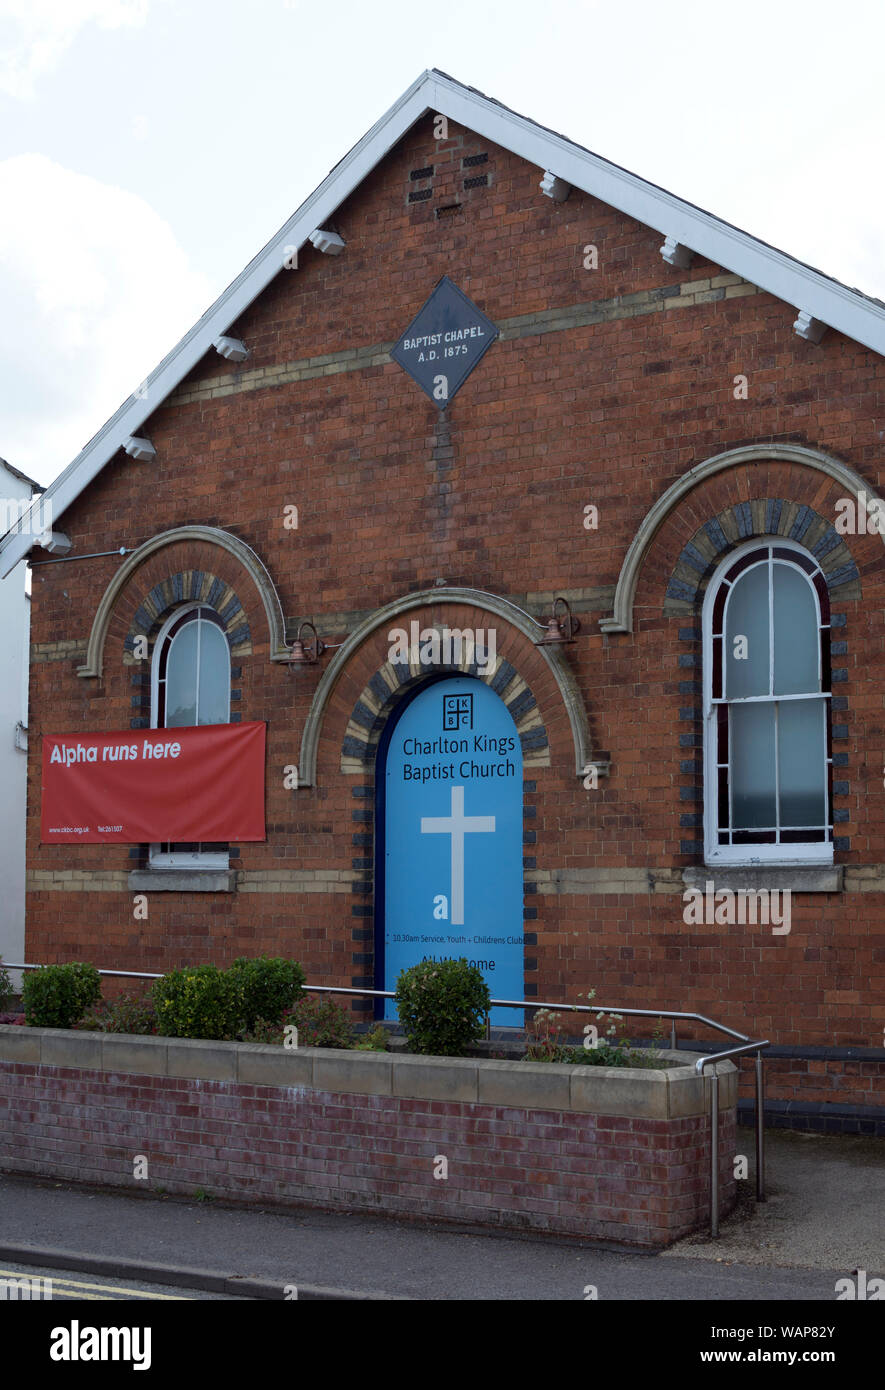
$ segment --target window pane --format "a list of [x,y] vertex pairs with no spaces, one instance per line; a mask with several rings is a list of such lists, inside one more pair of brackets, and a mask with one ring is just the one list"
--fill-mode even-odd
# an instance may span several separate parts
[[780,788],[781,824],[788,826],[823,826],[826,822],[826,774],[824,732],[825,710],[821,701],[779,703],[778,710],[778,763]]
[[196,724],[196,660],[198,623],[189,621],[173,638],[169,648],[166,677],[166,718],[165,723],[168,728],[190,726]]
[[773,704],[734,706],[730,707],[733,827],[745,829],[775,826],[775,745]]
[[722,699],[722,638],[714,635],[712,644],[713,652],[712,693],[714,699]]
[[[769,625],[768,564],[762,564],[742,575],[734,586],[727,609],[725,657],[726,663],[726,698],[730,699],[769,694]],[[736,638],[745,638],[747,642],[738,644],[738,656],[734,655]]]
[[814,577],[814,585],[817,592],[820,606],[820,619],[822,624],[826,625],[830,623],[830,614],[829,593],[826,582],[822,575],[819,571]]
[[760,547],[745,554],[734,564],[729,569],[725,577],[729,583],[734,583],[740,574],[761,560],[768,560],[768,547]]
[[713,614],[713,632],[716,636],[721,635],[725,604],[731,586],[726,581],[720,584],[714,601]]
[[229,712],[229,695],[230,675],[229,652],[227,641],[221,629],[211,623],[203,622],[201,628],[199,712],[198,723],[202,725],[227,723]]
[[775,564],[773,568],[774,656],[774,694],[806,693],[820,690],[818,667],[819,638],[816,605],[812,589],[802,575],[789,565]]
[[792,550],[785,547],[774,547],[773,556],[777,559],[785,560],[790,563],[800,566],[807,574],[812,575],[817,571],[818,567],[815,561],[801,552]]
[[724,765],[728,764],[728,711],[726,706],[719,706],[717,712],[717,762]]

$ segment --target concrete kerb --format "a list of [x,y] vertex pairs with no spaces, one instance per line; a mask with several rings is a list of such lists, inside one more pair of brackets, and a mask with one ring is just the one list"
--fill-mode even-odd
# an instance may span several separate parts
[[[286,1300],[285,1287],[278,1283],[221,1271],[201,1270],[186,1266],[168,1265],[99,1256],[50,1247],[39,1247],[28,1244],[0,1244],[0,1260],[50,1269],[69,1270],[114,1278],[151,1283],[262,1300]],[[411,1301],[404,1296],[375,1292],[341,1289],[297,1283],[297,1301]]]

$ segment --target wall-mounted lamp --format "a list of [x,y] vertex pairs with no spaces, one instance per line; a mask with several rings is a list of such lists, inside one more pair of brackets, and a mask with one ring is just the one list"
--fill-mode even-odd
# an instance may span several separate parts
[[[535,645],[560,645],[573,642],[575,634],[580,630],[579,620],[573,616],[567,600],[563,597],[558,597],[554,599],[551,615],[548,619],[545,626],[545,635],[537,641]],[[557,617],[557,605],[561,605],[563,610]]]
[[[315,626],[310,621],[305,621],[300,624],[288,658],[290,665],[301,666],[317,664],[320,658],[327,650],[342,646],[344,643],[330,644],[319,639]],[[303,636],[305,630],[309,630],[310,635]]]
[[[580,631],[580,621],[572,615],[570,605],[564,597],[558,595],[553,601],[551,615],[545,622],[541,622],[530,613],[509,600],[507,602],[537,628],[541,629],[545,635],[535,641],[535,645],[564,645],[574,641],[575,634]],[[499,597],[482,590],[468,590],[484,597]],[[558,605],[563,611],[557,614]]]
[[[319,639],[313,624],[309,622],[304,622],[299,625],[297,634],[292,647],[290,661],[296,665],[316,664],[319,658],[325,650],[325,644]],[[308,628],[313,636],[305,639],[302,635]]]

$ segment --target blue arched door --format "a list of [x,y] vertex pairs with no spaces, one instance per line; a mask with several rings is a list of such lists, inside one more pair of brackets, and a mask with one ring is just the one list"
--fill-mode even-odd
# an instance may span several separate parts
[[[406,706],[379,750],[378,786],[382,801],[377,824],[384,827],[378,867],[377,961],[383,989],[393,990],[400,971],[426,958],[465,957],[480,967],[494,998],[523,998],[523,978],[522,757],[517,727],[502,700],[484,682],[465,676],[438,680],[423,689]],[[522,1025],[522,1010],[495,1009],[491,1016],[494,1023]],[[395,1006],[389,1002],[384,1016],[396,1018]]]

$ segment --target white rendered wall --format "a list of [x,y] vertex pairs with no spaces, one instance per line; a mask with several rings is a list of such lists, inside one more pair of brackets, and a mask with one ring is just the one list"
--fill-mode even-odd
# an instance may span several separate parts
[[[22,560],[0,584],[0,959],[20,961],[24,959],[26,806],[27,753],[16,747],[16,726],[20,723],[27,727],[30,601],[25,592],[26,568]],[[33,491],[28,483],[8,472],[0,460],[0,497],[7,499],[30,499]],[[21,972],[11,972],[15,986],[20,986]]]

